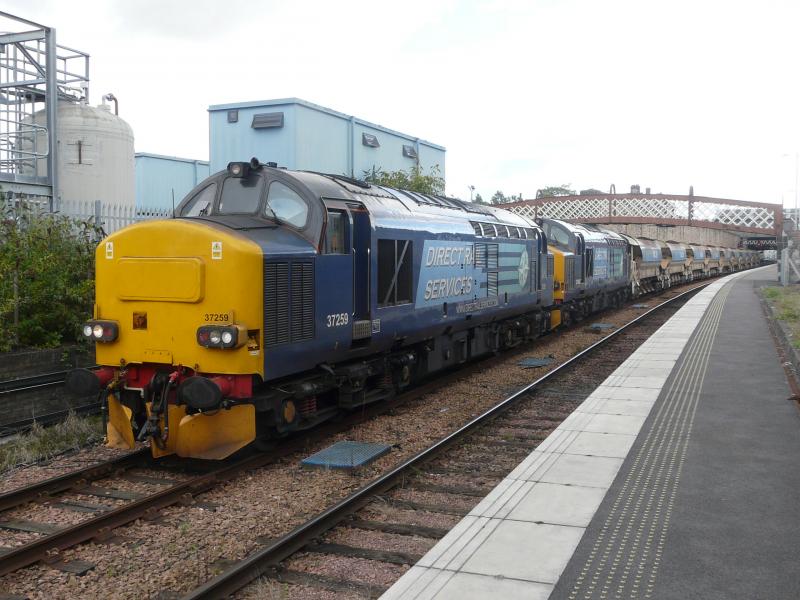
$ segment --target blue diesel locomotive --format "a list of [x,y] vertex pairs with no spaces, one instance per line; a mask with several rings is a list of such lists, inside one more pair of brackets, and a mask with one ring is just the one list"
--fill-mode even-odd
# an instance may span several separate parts
[[638,239],[596,227],[545,219],[538,225],[504,209],[378,186],[342,176],[282,169],[253,161],[236,162],[204,181],[181,202],[173,219],[143,222],[118,231],[101,242],[96,253],[96,300],[93,319],[84,326],[85,335],[96,342],[97,372],[74,372],[67,385],[82,393],[102,388],[108,411],[108,444],[129,449],[139,440],[150,440],[153,454],[221,460],[251,442],[311,427],[334,414],[385,399],[430,374],[534,339],[563,322],[573,321],[647,291],[754,263],[719,249]]

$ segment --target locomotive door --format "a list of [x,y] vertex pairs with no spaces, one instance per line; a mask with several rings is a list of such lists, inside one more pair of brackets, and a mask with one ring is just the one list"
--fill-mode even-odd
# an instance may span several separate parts
[[371,312],[370,308],[371,292],[370,278],[371,270],[370,254],[371,240],[371,226],[369,214],[365,207],[360,204],[348,203],[352,220],[353,266],[353,344],[367,343],[372,334]]

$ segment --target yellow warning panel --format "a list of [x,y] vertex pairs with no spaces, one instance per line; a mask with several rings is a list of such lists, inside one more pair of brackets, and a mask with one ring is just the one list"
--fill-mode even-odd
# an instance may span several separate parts
[[183,417],[179,425],[176,450],[177,456],[204,459],[224,459],[254,440],[256,432],[255,419],[255,407],[249,404],[235,406],[229,409],[222,409],[209,416],[201,413]]
[[133,449],[135,444],[133,429],[131,423],[132,413],[131,409],[123,405],[114,394],[109,394],[108,399],[108,416],[106,438],[106,446],[119,449]]

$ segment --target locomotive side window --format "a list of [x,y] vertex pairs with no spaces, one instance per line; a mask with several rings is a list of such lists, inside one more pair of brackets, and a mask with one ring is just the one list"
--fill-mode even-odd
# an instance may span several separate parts
[[259,204],[263,187],[263,177],[251,176],[249,177],[229,177],[224,180],[220,197],[218,211],[221,214],[251,214],[256,212]]
[[565,248],[569,248],[569,236],[567,232],[558,226],[553,225],[553,226],[546,227],[546,234],[549,240],[550,240],[556,245]]
[[345,254],[349,253],[346,241],[346,214],[343,210],[328,210],[326,231],[325,236],[324,252],[327,254]]
[[267,200],[267,215],[271,217],[270,208],[274,216],[279,221],[287,223],[296,227],[301,228],[305,226],[308,217],[309,207],[299,194],[292,189],[280,182],[275,181],[270,184]]
[[593,277],[594,273],[594,249],[587,249],[585,253],[586,269],[586,277]]
[[210,213],[216,193],[217,186],[216,183],[212,183],[201,190],[185,205],[180,216],[189,217],[205,216]]
[[403,304],[412,302],[412,270],[413,246],[411,240],[378,240],[378,306],[382,307]]

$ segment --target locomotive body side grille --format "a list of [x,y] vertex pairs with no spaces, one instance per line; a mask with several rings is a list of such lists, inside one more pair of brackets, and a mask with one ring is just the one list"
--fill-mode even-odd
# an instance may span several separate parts
[[313,262],[293,262],[292,267],[291,279],[292,283],[291,296],[291,341],[295,342],[313,339],[314,335],[314,267]]
[[489,296],[498,296],[498,271],[494,271],[487,274],[487,292]]
[[575,288],[576,281],[575,272],[575,256],[569,256],[565,258],[565,290],[571,290]]
[[495,269],[499,268],[499,244],[487,244],[487,269]]
[[272,346],[288,342],[290,338],[289,331],[289,272],[288,263],[282,262],[265,263],[264,270],[264,346]]
[[264,262],[264,347],[273,346],[290,342],[298,342],[314,339],[314,263],[309,261],[297,261],[290,264],[286,262]]

